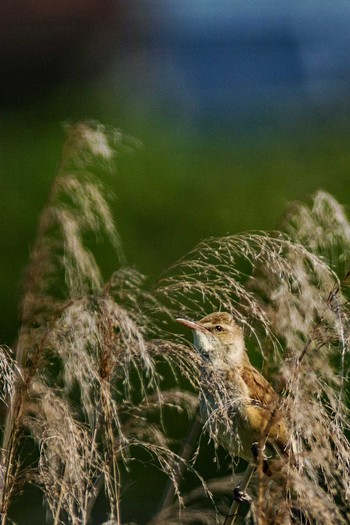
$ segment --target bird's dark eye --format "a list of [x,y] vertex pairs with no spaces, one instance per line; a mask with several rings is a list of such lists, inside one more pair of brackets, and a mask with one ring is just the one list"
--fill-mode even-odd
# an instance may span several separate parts
[[216,327],[215,325],[215,329],[217,332],[221,332],[223,329],[223,327],[221,325],[217,325]]

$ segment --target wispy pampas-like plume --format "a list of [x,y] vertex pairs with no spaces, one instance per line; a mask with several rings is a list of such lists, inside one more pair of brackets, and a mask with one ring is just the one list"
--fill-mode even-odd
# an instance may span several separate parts
[[[42,488],[47,501],[52,523],[88,524],[99,491],[104,487],[109,505],[109,516],[113,523],[121,523],[120,508],[120,464],[129,461],[131,445],[146,448],[154,456],[160,467],[176,481],[176,456],[169,450],[167,437],[156,424],[146,426],[147,415],[164,401],[178,409],[193,404],[191,394],[161,393],[155,362],[161,352],[159,333],[153,318],[153,311],[162,309],[151,295],[143,290],[143,277],[134,270],[120,267],[105,284],[96,260],[87,246],[92,234],[108,238],[121,256],[120,242],[102,186],[95,174],[96,166],[110,169],[116,151],[134,144],[120,133],[89,122],[67,127],[67,141],[63,149],[62,160],[46,206],[41,217],[24,288],[16,361],[11,360],[5,348],[1,353],[4,396],[10,401],[3,439],[1,469],[1,524],[5,525],[14,494],[28,481]],[[20,454],[28,432],[39,447],[38,465],[27,464]]]
[[[236,235],[202,242],[187,256],[174,265],[160,283],[158,293],[170,301],[175,313],[198,319],[209,311],[229,310],[244,329],[249,350],[256,347],[262,355],[264,373],[280,393],[280,409],[285,415],[290,433],[287,457],[273,477],[267,477],[258,469],[257,489],[253,494],[251,512],[246,519],[260,524],[344,524],[349,522],[350,450],[346,434],[349,422],[346,394],[346,380],[348,372],[349,313],[346,296],[347,277],[337,276],[338,260],[334,260],[335,247],[344,249],[343,262],[348,251],[349,224],[341,206],[330,195],[319,193],[310,208],[300,205],[294,207],[285,226],[289,234],[256,232]],[[205,401],[209,391],[215,401],[216,409],[209,408],[211,415],[204,428],[215,441],[220,442],[218,433],[225,431],[233,440],[237,440],[232,423],[232,401],[224,383],[214,370],[203,359],[202,368],[202,397]]]

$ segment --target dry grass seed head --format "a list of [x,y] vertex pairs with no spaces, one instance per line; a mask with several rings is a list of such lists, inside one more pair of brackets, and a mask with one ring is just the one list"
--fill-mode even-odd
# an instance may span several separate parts
[[87,429],[75,419],[68,402],[46,385],[36,380],[31,384],[31,392],[27,393],[30,400],[26,407],[26,413],[23,418],[22,424],[29,430],[40,446],[40,455],[38,472],[34,471],[34,475],[31,481],[44,487],[47,500],[53,516],[55,516],[57,509],[63,508],[70,517],[70,523],[81,523],[79,517],[85,492],[91,482],[89,470],[85,467],[90,464],[91,468],[98,468],[97,451],[95,450]]
[[[272,369],[280,368],[279,381],[286,391],[282,407],[288,417],[291,433],[290,444],[299,464],[295,481],[286,473],[293,488],[290,493],[288,506],[290,520],[293,512],[293,505],[301,505],[308,516],[316,516],[323,507],[322,498],[327,497],[328,512],[323,523],[333,517],[328,523],[347,523],[347,500],[350,484],[349,472],[350,463],[349,446],[343,430],[348,426],[349,416],[343,398],[342,382],[338,367],[341,353],[347,345],[347,312],[338,313],[344,300],[338,301],[336,310],[328,300],[331,291],[339,285],[339,280],[326,261],[295,240],[278,234],[273,235],[250,233],[206,241],[200,245],[171,269],[171,274],[160,283],[158,292],[169,300],[176,312],[186,309],[186,313],[196,319],[212,310],[230,310],[237,320],[254,335],[267,360],[276,363]],[[211,436],[216,440],[220,428],[224,425],[231,432],[229,393],[222,384],[216,405],[217,409],[212,412],[207,424]],[[277,499],[277,491],[271,505],[279,505],[287,496],[281,490]],[[334,204],[337,214],[338,236],[340,225],[347,225]],[[312,483],[316,484],[314,491],[310,490]],[[288,353],[284,353],[283,348],[288,348]],[[343,237],[347,240],[347,229]]]
[[31,262],[27,275],[22,306],[22,324],[29,326],[34,322],[38,325],[45,321],[61,308],[65,301],[95,291],[101,287],[102,279],[96,260],[84,242],[87,234],[105,235],[120,252],[120,242],[103,188],[93,172],[94,163],[100,158],[111,167],[115,149],[122,141],[122,135],[118,136],[96,124],[81,123],[67,128],[67,141],[63,149],[62,159],[45,208],[40,219],[37,236],[31,255]]
[[19,375],[19,371],[12,353],[11,349],[5,345],[0,345],[0,375],[1,379],[0,402],[7,404],[11,398],[11,393],[12,395],[16,375]]
[[350,224],[344,208],[333,196],[324,191],[318,191],[314,196],[310,205],[303,203],[294,203],[288,208],[284,219],[282,223],[283,227],[291,237],[295,239],[306,247],[313,253],[325,258],[325,259],[330,266],[338,270],[340,274],[345,274],[348,270],[350,255]]
[[[163,400],[159,389],[159,379],[154,362],[155,353],[149,350],[159,342],[149,346],[148,339],[160,335],[153,320],[153,313],[162,309],[151,295],[143,290],[143,277],[133,270],[121,269],[104,285],[96,260],[85,244],[86,234],[106,235],[119,250],[119,240],[104,192],[94,173],[96,155],[106,166],[112,160],[115,145],[124,142],[121,135],[96,125],[84,123],[68,128],[68,136],[58,173],[41,219],[27,277],[22,308],[22,324],[17,353],[19,362],[23,368],[25,388],[19,387],[22,416],[20,421],[9,418],[9,425],[25,425],[40,444],[40,461],[36,481],[41,481],[54,515],[61,519],[61,508],[65,510],[73,523],[79,523],[87,501],[87,492],[103,472],[108,494],[114,502],[118,500],[115,462],[126,460],[131,444],[147,448],[175,481],[176,457],[168,449],[167,440],[156,426],[134,425],[120,417],[143,402],[146,411]],[[83,409],[78,409],[74,392],[77,385]],[[57,360],[59,360],[61,390],[57,389]],[[179,400],[179,394],[167,396],[175,405]],[[8,428],[7,436],[11,435],[13,428]],[[146,398],[151,395],[151,405]]]

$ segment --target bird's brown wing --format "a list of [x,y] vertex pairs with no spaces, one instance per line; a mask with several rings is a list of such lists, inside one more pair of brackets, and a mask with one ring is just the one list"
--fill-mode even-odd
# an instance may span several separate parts
[[241,376],[248,390],[248,395],[251,401],[246,410],[250,426],[261,432],[268,431],[268,437],[283,449],[286,445],[288,440],[288,433],[285,421],[280,412],[279,397],[270,384],[255,368],[250,365],[245,365],[241,372]]
[[249,365],[243,367],[241,374],[243,380],[248,389],[249,397],[252,399],[253,403],[259,404],[267,408],[274,407],[274,405],[277,405],[279,401],[279,397],[270,384],[253,366]]

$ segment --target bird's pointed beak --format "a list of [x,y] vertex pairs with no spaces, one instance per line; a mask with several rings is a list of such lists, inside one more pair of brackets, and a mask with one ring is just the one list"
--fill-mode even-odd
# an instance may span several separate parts
[[206,329],[199,324],[193,321],[187,319],[181,318],[177,318],[176,321],[193,330],[206,331]]

